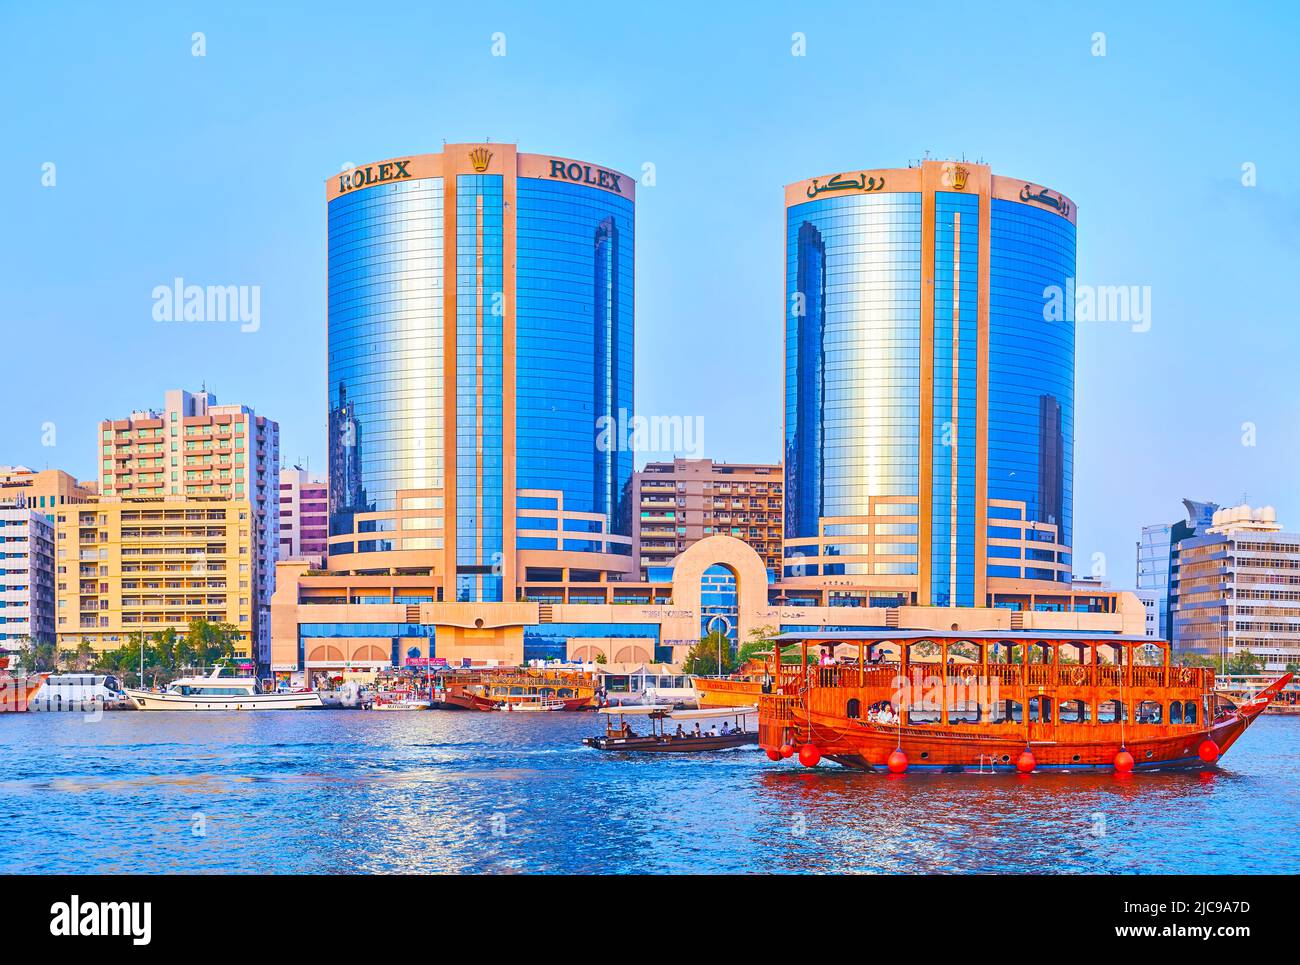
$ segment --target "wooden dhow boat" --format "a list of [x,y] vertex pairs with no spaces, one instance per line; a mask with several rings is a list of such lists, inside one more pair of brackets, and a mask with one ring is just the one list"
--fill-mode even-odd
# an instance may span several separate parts
[[18,676],[9,671],[9,656],[0,656],[0,712],[27,712],[33,698],[50,676],[49,672]]
[[1238,703],[1216,693],[1213,669],[1172,665],[1167,642],[1143,636],[1056,631],[942,632],[883,630],[786,634],[777,638],[777,654],[797,646],[802,662],[782,665],[779,656],[770,657],[759,700],[759,743],[772,761],[797,755],[802,764],[815,767],[823,758],[860,770],[900,773],[910,770],[979,773],[1053,771],[1123,772],[1205,767],[1217,763],[1292,677],[1287,673],[1249,700]]
[[433,698],[435,707],[484,711],[580,711],[594,708],[596,704],[596,685],[591,675],[580,672],[506,668],[472,672],[451,672],[439,676],[434,683]]

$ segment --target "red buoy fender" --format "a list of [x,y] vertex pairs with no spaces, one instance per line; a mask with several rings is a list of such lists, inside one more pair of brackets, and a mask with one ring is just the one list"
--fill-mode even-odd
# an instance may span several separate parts
[[794,755],[794,748],[788,743],[782,745],[779,752],[781,757],[787,759]]
[[800,748],[799,755],[799,760],[802,765],[809,768],[816,767],[819,763],[821,759],[821,754],[818,748],[812,744],[805,744]]
[[778,761],[781,759],[781,755],[779,751],[775,749],[770,748],[765,752],[770,761]]
[[904,773],[907,769],[909,764],[906,753],[900,748],[897,748],[889,754],[886,760],[886,766],[891,773],[898,774]]
[[1032,772],[1036,767],[1036,759],[1032,753],[1027,749],[1019,755],[1016,765],[1017,770],[1021,773],[1027,774]]
[[1214,740],[1207,738],[1199,745],[1198,754],[1201,760],[1207,763],[1214,763],[1220,757],[1220,748]]
[[1115,771],[1121,773],[1128,773],[1132,771],[1134,766],[1134,757],[1125,749],[1121,749],[1116,755],[1114,759],[1113,764]]

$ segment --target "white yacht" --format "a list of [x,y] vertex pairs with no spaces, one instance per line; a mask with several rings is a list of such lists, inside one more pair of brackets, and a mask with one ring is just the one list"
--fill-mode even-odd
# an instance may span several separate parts
[[162,692],[127,688],[125,692],[139,710],[177,710],[188,711],[227,710],[244,711],[308,709],[324,707],[321,696],[314,691],[280,692],[260,693],[255,677],[220,677],[222,667],[218,666],[208,677],[182,677],[175,680]]

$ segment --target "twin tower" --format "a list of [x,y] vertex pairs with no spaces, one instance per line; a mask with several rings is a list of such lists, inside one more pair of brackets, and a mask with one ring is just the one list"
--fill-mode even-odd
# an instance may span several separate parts
[[[599,430],[604,419],[633,411],[635,179],[597,164],[519,152],[509,144],[465,144],[348,169],[328,180],[330,572],[431,577],[441,600],[511,602],[524,582],[634,580],[628,495],[635,454]],[[783,585],[835,583],[867,590],[880,605],[986,606],[1000,595],[1064,589],[1069,584],[1074,384],[1074,322],[1047,319],[1048,293],[1065,291],[1075,272],[1075,209],[1067,197],[1031,182],[995,176],[985,164],[927,161],[911,168],[844,172],[787,185],[784,426],[786,509]]]

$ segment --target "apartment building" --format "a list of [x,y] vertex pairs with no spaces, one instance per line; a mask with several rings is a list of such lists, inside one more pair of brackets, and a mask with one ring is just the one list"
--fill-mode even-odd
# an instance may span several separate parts
[[676,556],[704,537],[712,535],[730,535],[752,546],[769,570],[778,572],[781,565],[784,479],[781,465],[720,463],[705,459],[676,459],[672,462],[650,463],[632,476],[633,549],[637,571],[644,577],[650,568],[669,565]]
[[249,560],[255,605],[251,625],[258,657],[269,660],[269,607],[274,588],[274,564],[279,545],[279,425],[241,404],[220,405],[212,392],[191,393],[180,389],[166,391],[162,410],[136,410],[128,418],[101,421],[99,475],[100,503],[152,501],[246,504],[252,508],[250,524],[253,552]]
[[28,641],[51,642],[54,638],[55,625],[54,532],[51,521],[40,510],[29,508],[0,508],[0,652],[15,652],[23,649]]
[[104,502],[64,508],[57,514],[55,547],[56,629],[60,649],[74,649],[84,641],[99,651],[116,649],[129,642],[133,631],[154,632],[171,628],[183,633],[194,619],[228,623],[239,631],[235,652],[246,659],[256,655],[256,513],[249,500],[160,500]]
[[315,568],[323,568],[328,551],[328,487],[324,481],[310,476],[304,469],[281,469],[279,487],[279,559],[302,559],[312,563]]

